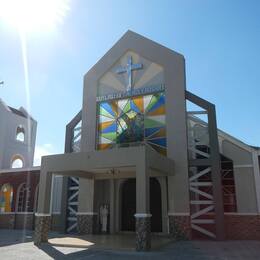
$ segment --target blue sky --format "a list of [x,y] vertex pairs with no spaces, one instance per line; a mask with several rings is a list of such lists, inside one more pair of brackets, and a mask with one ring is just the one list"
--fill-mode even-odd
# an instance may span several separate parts
[[[167,0],[153,1],[136,1],[104,1],[72,0],[70,4],[70,9],[62,24],[58,24],[54,30],[47,32],[39,31],[27,35],[27,42],[31,105],[31,113],[38,122],[37,145],[38,153],[62,153],[64,149],[65,126],[80,109],[82,104],[83,76],[129,28],[130,29],[183,54],[186,60],[187,89],[192,92],[208,100],[216,105],[218,124],[219,128],[251,145],[260,146],[260,123],[259,110],[260,88],[260,1],[241,1],[237,0],[221,1],[199,0],[181,1]],[[26,98],[20,40],[17,31],[0,20],[0,79],[5,81],[5,87],[0,89],[0,97],[9,105],[16,107],[22,106],[26,107]]]

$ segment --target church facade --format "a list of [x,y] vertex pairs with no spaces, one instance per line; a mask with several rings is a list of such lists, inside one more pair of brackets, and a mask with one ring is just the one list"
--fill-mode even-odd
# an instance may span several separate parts
[[[63,176],[63,185],[60,218],[62,228],[66,233],[75,232],[80,234],[132,232],[136,232],[136,250],[149,250],[151,245],[151,233],[171,234],[175,239],[191,239],[204,238],[220,240],[227,239],[260,239],[260,230],[255,228],[260,225],[260,195],[259,148],[249,146],[217,129],[215,106],[209,102],[187,91],[185,79],[185,61],[183,56],[136,33],[129,31],[85,74],[84,81],[83,102],[82,109],[66,127],[65,154],[46,156],[42,158],[35,232],[35,245],[47,241],[52,215],[51,211],[52,197],[52,176]],[[199,108],[194,111],[189,109],[189,103]]]

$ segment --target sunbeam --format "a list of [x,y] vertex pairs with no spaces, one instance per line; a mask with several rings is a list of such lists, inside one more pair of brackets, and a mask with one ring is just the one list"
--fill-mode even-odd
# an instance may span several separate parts
[[69,9],[69,4],[70,0],[14,0],[0,0],[0,16],[4,21],[13,26],[25,32],[34,32],[51,29],[58,23],[61,23],[66,14]]

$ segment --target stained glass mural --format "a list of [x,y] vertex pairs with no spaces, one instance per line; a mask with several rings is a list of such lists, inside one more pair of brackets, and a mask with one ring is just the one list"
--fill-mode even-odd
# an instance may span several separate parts
[[108,149],[114,147],[120,147],[143,143],[147,143],[154,149],[160,153],[166,155],[166,140],[165,117],[165,97],[164,93],[157,93],[152,95],[148,95],[118,100],[108,101],[99,103],[98,110],[98,149]]
[[11,212],[13,196],[13,189],[11,185],[9,184],[5,184],[1,187],[0,194],[0,212]]

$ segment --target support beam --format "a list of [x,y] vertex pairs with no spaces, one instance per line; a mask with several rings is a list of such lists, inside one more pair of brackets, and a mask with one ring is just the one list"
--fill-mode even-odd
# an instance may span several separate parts
[[111,179],[109,180],[110,184],[110,210],[109,208],[110,212],[110,234],[114,234],[115,232],[115,180],[113,179]]
[[97,226],[97,214],[94,210],[94,179],[91,179],[79,178],[79,187],[78,208],[77,218],[78,222],[78,230],[79,234],[91,234],[95,233]]
[[258,156],[260,156],[260,155],[256,154],[260,151],[254,150],[253,153],[253,166],[255,185],[256,194],[257,206],[258,213],[260,213],[260,177],[259,160]]
[[39,191],[38,204],[37,213],[46,214],[50,214],[51,210],[50,211],[51,204],[50,206],[51,198],[52,179],[52,174],[48,172],[44,171],[44,167],[41,168],[43,168],[40,173]]
[[[222,182],[221,163],[220,159],[218,138],[217,127],[215,106],[211,103],[191,93],[192,92],[185,91],[186,99],[206,110],[208,114],[208,121],[209,143],[210,149],[209,162],[211,162],[207,165],[211,166],[211,173],[213,194],[214,208],[215,212],[216,228],[216,240],[225,240],[224,219],[223,194],[222,189]],[[201,166],[205,166],[206,161],[202,160],[197,160],[197,164],[195,162],[196,160],[192,160],[190,166]],[[190,185],[195,186],[194,182]],[[199,186],[199,183],[196,184]],[[204,185],[207,183],[203,183]]]
[[150,207],[149,194],[150,184],[149,180],[148,171],[147,167],[144,161],[143,165],[137,165],[136,170],[136,213],[149,213],[150,211]]
[[212,162],[208,159],[193,159],[189,160],[189,167],[204,166],[209,166],[211,163]]
[[151,225],[150,202],[150,184],[148,172],[148,168],[146,165],[146,161],[145,158],[142,164],[137,165],[136,172],[136,212],[135,216],[136,220],[136,251],[149,251],[151,247]]
[[215,208],[216,220],[216,240],[225,240],[224,219],[223,194],[222,187],[222,177],[220,157],[218,139],[217,128],[216,117],[215,106],[211,104],[208,109],[208,122],[209,140],[210,150],[211,168],[211,172],[213,188],[213,196]]
[[51,222],[51,208],[50,210],[51,205],[50,201],[51,201],[52,176],[52,174],[44,170],[44,163],[40,174],[39,192],[37,213],[35,215],[35,222],[34,243],[35,245],[39,245],[44,242],[47,242],[48,238],[48,233],[50,228]]

